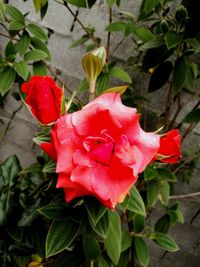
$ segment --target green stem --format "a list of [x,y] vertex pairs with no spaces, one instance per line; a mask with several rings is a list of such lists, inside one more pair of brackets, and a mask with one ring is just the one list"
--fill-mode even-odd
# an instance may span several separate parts
[[92,81],[90,81],[89,94],[89,101],[90,103],[93,99],[94,101],[95,95],[95,90],[96,84],[96,80]]
[[91,261],[90,263],[90,267],[94,267],[94,261]]

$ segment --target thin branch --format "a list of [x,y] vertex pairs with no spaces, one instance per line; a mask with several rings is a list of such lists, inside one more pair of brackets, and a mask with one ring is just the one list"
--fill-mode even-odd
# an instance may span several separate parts
[[123,42],[124,42],[125,38],[124,36],[118,43],[114,49],[113,50],[111,54],[110,53],[110,58],[112,54],[113,55],[118,49]]
[[56,0],[56,2],[60,4],[65,6],[68,10],[70,13],[79,24],[82,28],[87,34],[89,37],[94,43],[97,47],[99,47],[99,43],[98,43],[96,38],[84,25],[79,19],[78,17],[72,10],[67,3],[67,2],[62,3]]
[[171,129],[173,126],[176,120],[176,119],[180,112],[182,107],[181,102],[181,94],[178,95],[177,105],[177,109],[175,114],[168,127],[168,129]]
[[172,84],[170,81],[169,85],[170,84],[168,92],[168,94],[166,108],[165,120],[165,124],[167,125],[171,111],[171,109],[173,101],[173,95]]
[[[106,47],[107,57],[107,61],[109,59],[110,47],[111,32],[109,30],[107,37],[107,43]],[[113,8],[109,7],[109,24],[113,23],[112,22],[112,9]]]
[[6,135],[10,128],[12,122],[14,118],[18,111],[20,111],[23,106],[24,105],[20,105],[16,110],[14,110],[5,128],[3,131],[3,132],[0,137],[0,143],[2,143]]
[[191,198],[195,197],[200,196],[200,192],[196,192],[194,193],[179,195],[169,196],[169,199],[184,199]]

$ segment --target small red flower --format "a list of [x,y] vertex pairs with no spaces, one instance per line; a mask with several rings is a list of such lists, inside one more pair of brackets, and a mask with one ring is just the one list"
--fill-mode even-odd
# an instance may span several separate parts
[[52,78],[47,76],[33,76],[30,80],[29,82],[22,84],[22,92],[28,95],[26,96],[25,101],[28,106],[29,106],[32,114],[39,122],[45,125],[49,124],[56,121],[61,115],[61,110],[63,95],[63,90],[59,87],[56,84]]
[[181,155],[180,145],[181,141],[181,137],[178,130],[176,129],[170,131],[160,138],[160,147],[157,153],[157,159],[161,161],[161,162],[170,163],[177,163],[182,156]]
[[139,124],[139,114],[136,113],[136,109],[124,106],[121,101],[119,93],[108,93],[100,96],[82,109],[71,114],[67,114],[58,119],[51,129],[51,143],[44,143],[40,146],[48,155],[56,160],[56,171],[58,175],[57,187],[64,188],[66,201],[68,202],[77,197],[88,195],[92,195],[99,199],[107,207],[114,208],[116,204],[122,202],[135,182],[137,181],[138,174],[142,172],[155,156],[159,147],[159,135],[152,133],[147,133],[142,130]]

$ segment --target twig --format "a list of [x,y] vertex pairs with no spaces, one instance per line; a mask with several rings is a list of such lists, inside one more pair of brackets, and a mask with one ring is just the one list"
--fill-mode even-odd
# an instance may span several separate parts
[[173,127],[174,123],[182,108],[181,101],[181,94],[178,94],[178,101],[177,102],[178,106],[175,114],[168,127],[168,129],[171,129]]
[[0,36],[2,36],[6,38],[12,39],[18,41],[19,39],[12,37],[6,34],[0,32]]
[[110,58],[112,54],[113,55],[124,41],[125,39],[125,37],[123,37],[116,46],[113,50],[111,54],[110,53]]
[[21,105],[15,110],[14,110],[10,118],[10,119],[5,128],[3,131],[3,132],[0,137],[0,143],[2,143],[2,142],[10,128],[12,122],[16,114],[19,110],[22,110],[20,109],[24,106],[22,105]]
[[200,192],[196,192],[194,193],[179,195],[169,196],[169,199],[184,199],[187,198],[185,199],[190,198],[200,196]]
[[[107,52],[107,61],[109,59],[110,45],[111,33],[109,30],[107,37],[106,54]],[[109,24],[113,23],[112,22],[112,9],[113,8],[109,7]]]
[[97,47],[99,47],[99,43],[97,41],[96,37],[92,34],[91,33],[83,24],[79,19],[77,16],[68,5],[67,2],[62,3],[56,0],[56,2],[60,4],[65,6],[74,18],[79,24],[82,28],[87,34],[89,37],[94,43]]
[[173,94],[172,87],[172,83],[170,82],[169,90],[168,93],[167,102],[166,109],[165,120],[165,124],[167,125],[169,118],[171,110],[171,108],[173,101]]

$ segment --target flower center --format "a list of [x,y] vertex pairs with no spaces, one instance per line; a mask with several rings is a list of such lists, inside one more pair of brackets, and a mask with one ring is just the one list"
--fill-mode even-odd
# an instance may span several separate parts
[[100,134],[100,136],[90,136],[86,137],[83,143],[83,146],[84,148],[87,152],[89,157],[96,161],[107,165],[108,164],[109,164],[113,153],[114,143],[114,141],[112,137],[108,134],[107,130],[102,130]]

